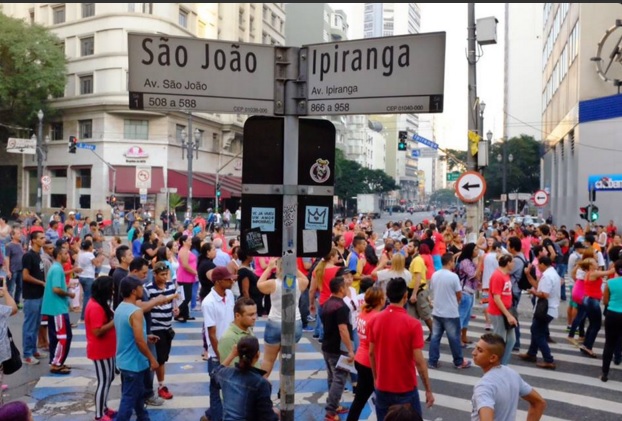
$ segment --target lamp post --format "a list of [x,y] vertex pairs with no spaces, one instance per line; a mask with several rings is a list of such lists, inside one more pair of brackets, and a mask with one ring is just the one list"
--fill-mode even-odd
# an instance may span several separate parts
[[502,202],[503,204],[502,212],[505,216],[506,212],[507,190],[507,167],[509,162],[510,164],[513,160],[513,156],[510,152],[509,156],[507,153],[507,140],[504,138],[502,146],[502,153],[498,154],[497,157],[498,162],[502,164],[502,193],[506,196],[506,200]]
[[[184,148],[186,153],[188,161],[188,171],[187,180],[188,184],[187,193],[187,205],[190,209],[190,213],[192,213],[192,197],[193,165],[193,159],[198,157],[198,150],[199,150],[201,134],[197,128],[193,133],[192,128],[192,114],[189,112],[188,123],[188,131],[191,135],[188,136],[185,129],[181,131],[182,161],[184,157]],[[194,133],[194,139],[192,135]]]
[[43,154],[43,120],[44,114],[42,110],[39,110],[37,114],[38,120],[38,133],[36,141],[37,167],[37,188],[36,207],[36,211],[37,215],[41,216],[42,204],[42,176]]

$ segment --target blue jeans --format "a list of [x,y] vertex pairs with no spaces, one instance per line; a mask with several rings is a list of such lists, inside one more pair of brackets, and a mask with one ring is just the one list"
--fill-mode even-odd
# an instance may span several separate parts
[[[514,330],[515,332],[515,340],[514,349],[520,349],[521,345],[520,338],[521,337],[520,332],[520,321],[517,319],[518,324],[516,326]],[[521,294],[522,293],[518,293],[518,295],[513,291],[512,307],[514,307],[517,311],[518,313],[518,307],[520,302]]]
[[461,300],[459,304],[459,312],[460,328],[463,329],[469,328],[468,327],[472,311],[473,304],[474,300],[473,295],[467,293],[463,291]]
[[217,380],[213,373],[220,365],[218,358],[214,357],[210,357],[208,360],[208,372],[210,376],[210,383],[209,387],[210,393],[210,408],[205,411],[206,417],[212,421],[221,421],[223,417],[223,407],[220,394],[220,388],[217,382]]
[[415,387],[414,391],[403,393],[393,393],[376,390],[376,416],[378,420],[384,420],[388,411],[391,406],[396,405],[410,404],[419,415],[422,415],[422,410],[418,391]]
[[24,358],[32,357],[37,351],[37,344],[38,332],[41,321],[41,314],[42,298],[36,299],[25,299],[23,311],[24,311],[23,334],[23,352]]
[[191,305],[190,310],[192,310],[196,307],[197,301],[197,297],[199,285],[199,282],[194,282],[192,285],[192,290]]
[[23,280],[22,275],[22,270],[12,272],[12,277],[9,279],[7,284],[9,291],[17,304],[19,304],[21,300]]
[[429,347],[429,357],[428,361],[430,365],[437,366],[440,355],[440,343],[443,335],[446,331],[453,360],[453,364],[456,366],[461,366],[464,360],[460,339],[461,330],[460,326],[460,318],[448,318],[433,316],[433,325],[431,339]]
[[144,392],[145,379],[149,374],[150,368],[140,372],[129,371],[121,369],[122,394],[117,416],[115,421],[129,421],[134,410],[138,421],[149,421],[150,419],[147,411],[144,405]]
[[539,349],[542,353],[543,360],[548,363],[553,363],[554,361],[547,341],[548,331],[548,327],[553,318],[553,317],[547,315],[547,321],[533,318],[531,328],[531,342],[527,354],[536,357]]
[[83,291],[83,304],[82,306],[80,320],[84,321],[84,316],[86,307],[91,297],[91,289],[94,282],[94,278],[89,278],[79,277],[79,282],[82,287]]
[[320,299],[316,300],[316,310],[317,308],[316,317],[316,323],[314,332],[314,336],[318,336],[319,340],[322,341],[324,336],[323,324],[322,323],[321,318],[322,312],[321,307],[319,304],[319,300]]
[[565,275],[567,271],[567,265],[562,263],[563,264],[558,264],[555,268],[557,273],[560,277],[562,281],[560,295],[561,293],[560,298],[562,301],[566,301],[567,297],[566,296],[566,286],[564,281]]
[[586,333],[585,338],[583,345],[588,349],[591,350],[593,346],[601,327],[602,323],[602,313],[600,305],[600,300],[594,298],[586,297],[584,299],[584,305],[589,323]]

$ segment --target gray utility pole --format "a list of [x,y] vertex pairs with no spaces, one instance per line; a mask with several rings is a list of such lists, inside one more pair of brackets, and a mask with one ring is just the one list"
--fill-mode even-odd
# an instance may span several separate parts
[[198,157],[198,153],[201,134],[198,128],[193,134],[192,127],[192,113],[188,111],[188,131],[182,130],[181,136],[182,152],[182,161],[184,154],[183,148],[186,152],[188,161],[187,188],[187,208],[190,208],[190,213],[192,216],[192,193],[193,171],[193,159]]
[[[468,3],[468,53],[467,57],[468,61],[468,131],[478,132],[479,110],[477,92],[476,67],[476,36],[475,7],[475,3]],[[467,232],[475,233],[475,239],[472,241],[476,241],[478,232],[482,224],[483,216],[481,203],[483,199],[475,203],[466,203],[466,222]],[[470,141],[467,137],[467,171],[477,171],[477,157],[472,155],[470,151]]]
[[38,133],[36,141],[37,174],[37,185],[36,208],[36,214],[41,216],[42,206],[42,177],[43,155],[43,121],[44,113],[40,109],[37,114],[38,120]]

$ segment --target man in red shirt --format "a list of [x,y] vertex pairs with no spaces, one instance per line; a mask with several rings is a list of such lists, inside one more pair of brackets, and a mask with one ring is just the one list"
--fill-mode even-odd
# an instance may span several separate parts
[[504,255],[499,258],[498,262],[499,266],[491,276],[489,289],[491,298],[487,310],[492,322],[493,328],[493,332],[503,338],[506,344],[505,350],[501,360],[501,365],[507,365],[511,357],[511,352],[516,341],[514,328],[518,326],[518,322],[510,310],[512,306],[512,283],[510,275],[514,268],[513,255]]
[[427,364],[423,355],[424,339],[422,325],[418,320],[408,315],[404,307],[408,298],[408,292],[406,282],[403,278],[394,278],[389,281],[386,288],[386,295],[390,302],[389,306],[374,318],[368,324],[369,351],[376,392],[376,414],[378,420],[384,420],[389,408],[393,405],[410,404],[421,416],[422,410],[418,392],[416,375],[418,370],[426,391],[426,403],[428,408],[433,405],[434,399],[428,374]]
[[617,232],[617,228],[613,220],[610,220],[608,226],[607,224],[606,230],[607,234],[611,235],[615,235]]

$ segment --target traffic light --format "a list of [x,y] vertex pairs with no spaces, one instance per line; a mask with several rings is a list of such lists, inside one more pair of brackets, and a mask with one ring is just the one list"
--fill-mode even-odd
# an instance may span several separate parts
[[588,206],[582,207],[579,208],[580,212],[580,218],[582,219],[589,220],[588,217],[588,212],[589,204]]
[[222,184],[218,183],[216,185],[216,197],[219,198],[220,198],[221,194],[221,185]]
[[407,149],[407,145],[406,141],[408,136],[407,131],[399,131],[398,134],[398,151],[406,151]]
[[595,205],[591,205],[589,206],[588,207],[588,212],[589,222],[594,222],[598,220],[599,216],[599,208]]
[[116,205],[117,199],[115,195],[111,195],[113,196],[110,196],[110,202],[109,204],[114,207]]
[[74,154],[76,153],[76,151],[78,140],[75,136],[70,136],[69,139],[68,148],[68,152]]

